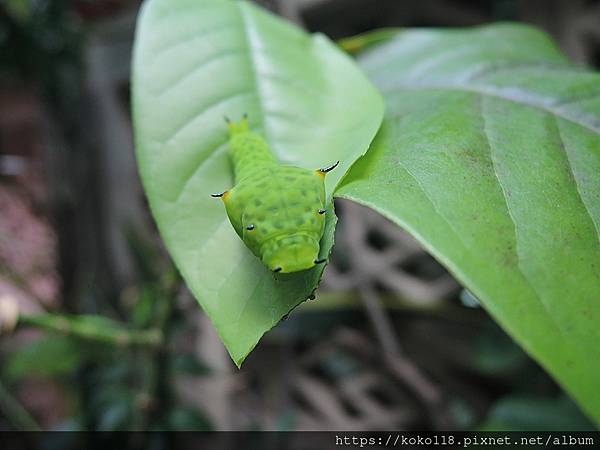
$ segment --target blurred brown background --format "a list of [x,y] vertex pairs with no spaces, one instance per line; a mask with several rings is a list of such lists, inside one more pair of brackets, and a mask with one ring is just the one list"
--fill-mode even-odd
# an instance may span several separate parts
[[[4,0],[0,5],[0,298],[5,306],[0,309],[0,429],[231,429],[235,430],[512,429],[587,429],[594,428],[553,381],[499,329],[473,298],[409,236],[373,212],[344,201],[336,205],[340,217],[333,264],[328,267],[316,301],[303,305],[261,341],[240,372],[234,367],[209,322],[177,276],[155,230],[138,178],[133,148],[129,104],[130,59],[138,0]],[[469,26],[503,20],[525,21],[545,29],[576,63],[600,66],[600,1],[568,0],[418,0],[266,0],[259,3],[311,31],[320,31],[335,39],[382,27]],[[69,324],[36,326],[16,318],[10,305],[17,305],[21,316],[58,313],[101,315],[135,330],[156,332],[159,342],[141,339],[142,345],[83,338]],[[89,333],[98,333],[103,325],[85,324]]]

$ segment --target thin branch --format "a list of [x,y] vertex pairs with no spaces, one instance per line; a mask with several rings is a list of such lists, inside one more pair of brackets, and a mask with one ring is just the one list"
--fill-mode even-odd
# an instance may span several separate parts
[[437,386],[409,359],[403,354],[391,321],[381,306],[375,292],[371,286],[362,284],[359,288],[363,303],[383,351],[383,358],[388,369],[404,382],[423,403],[433,418],[437,427],[443,429],[449,427],[449,417],[443,406],[443,397]]
[[[143,355],[148,366],[143,384],[137,395],[140,412],[134,424],[134,429],[147,429],[168,411],[172,406],[170,380],[170,370],[169,349],[164,345],[155,348]],[[163,340],[167,341],[173,329],[173,315],[176,301],[181,285],[179,278],[173,273],[169,276],[164,276],[160,283],[161,300],[158,304],[158,308],[153,319],[153,328],[159,332]]]
[[390,320],[381,306],[375,292],[371,286],[364,285],[359,288],[362,300],[372,325],[385,354],[388,355],[397,356],[401,354],[401,350]]
[[23,315],[18,318],[17,327],[27,326],[62,334],[79,339],[123,347],[137,346],[148,347],[159,347],[163,345],[163,334],[159,329],[135,330],[129,329],[110,319],[84,315],[76,316],[53,314],[44,314],[40,315]]

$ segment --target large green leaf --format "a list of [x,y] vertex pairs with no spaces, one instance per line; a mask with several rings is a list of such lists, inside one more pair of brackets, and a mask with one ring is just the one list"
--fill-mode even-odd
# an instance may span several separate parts
[[[153,213],[165,242],[188,285],[212,320],[235,362],[239,365],[264,333],[315,289],[323,271],[323,266],[295,275],[272,275],[246,248],[230,226],[221,203],[210,198],[208,194],[230,188],[232,180],[226,145],[227,135],[223,115],[236,119],[248,112],[252,127],[263,133],[282,162],[316,169],[341,159],[340,167],[327,176],[328,196],[355,160],[366,151],[381,122],[384,107],[378,93],[351,60],[322,35],[311,36],[249,3],[224,0],[148,0],[138,21],[133,70],[133,99],[137,154],[143,182]],[[335,216],[330,214],[321,256],[326,256],[332,247]]]
[[411,232],[476,295],[501,325],[563,385],[595,420],[600,421],[600,76],[569,64],[546,36],[533,29],[519,25],[501,24],[468,30],[417,30],[398,33],[396,38],[361,55],[360,64],[383,93],[387,103],[386,119],[368,154],[353,167],[337,195],[370,206]]

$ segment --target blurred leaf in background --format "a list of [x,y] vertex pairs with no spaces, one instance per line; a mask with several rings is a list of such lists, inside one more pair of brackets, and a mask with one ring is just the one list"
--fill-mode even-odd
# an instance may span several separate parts
[[70,337],[50,335],[21,346],[15,349],[11,356],[2,363],[2,372],[5,379],[11,383],[26,377],[49,377],[72,376],[83,362],[82,354],[84,350],[82,345]]
[[67,0],[42,1],[36,0],[6,0],[0,7],[0,77],[22,78],[32,81],[41,81],[52,96],[61,91],[59,85],[64,82],[64,77],[69,77],[72,83],[77,75],[71,68],[73,63],[77,64],[81,50],[83,32],[80,19],[71,11],[72,3]]
[[476,430],[505,431],[584,431],[594,430],[594,426],[582,413],[575,403],[569,398],[563,395],[554,398],[511,395],[498,400],[489,413],[485,422],[479,426]]

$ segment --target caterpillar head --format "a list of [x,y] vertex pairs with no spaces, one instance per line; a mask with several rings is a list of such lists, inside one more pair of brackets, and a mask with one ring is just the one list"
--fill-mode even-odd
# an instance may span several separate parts
[[275,272],[288,273],[309,269],[319,262],[318,258],[320,247],[318,241],[312,236],[299,232],[298,233],[288,234],[280,238],[275,237],[264,242],[262,246],[262,262],[271,270]]

